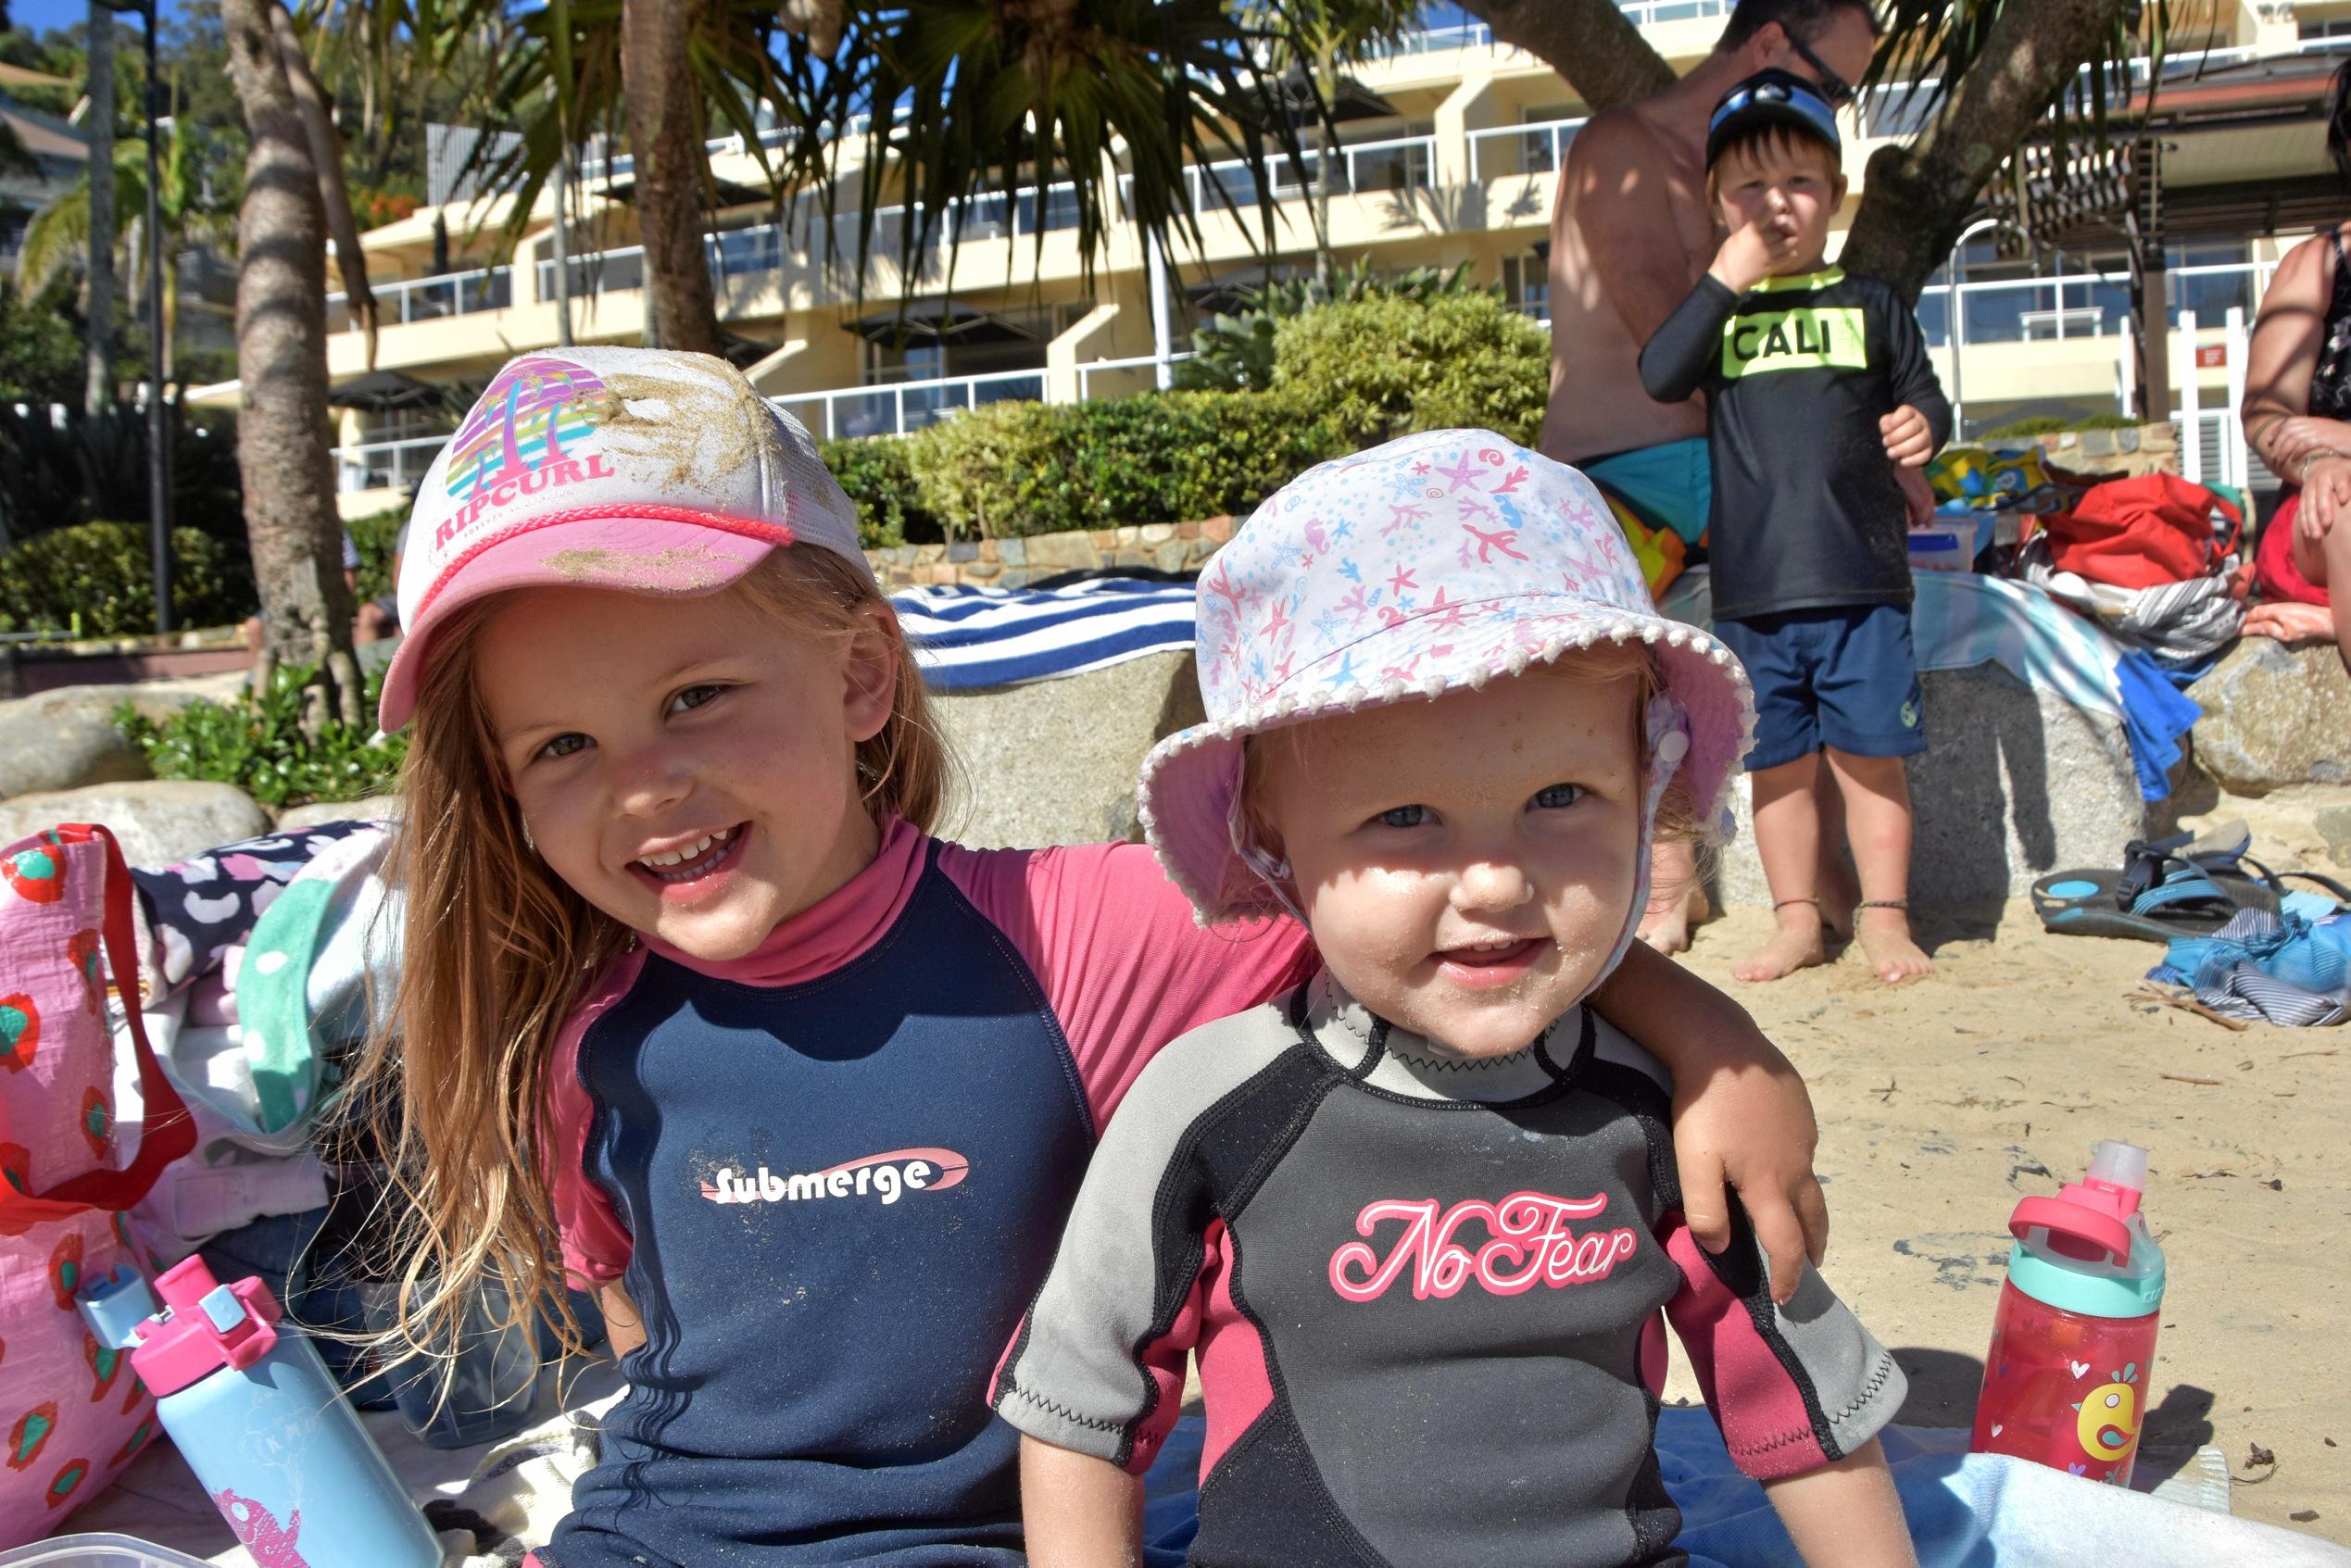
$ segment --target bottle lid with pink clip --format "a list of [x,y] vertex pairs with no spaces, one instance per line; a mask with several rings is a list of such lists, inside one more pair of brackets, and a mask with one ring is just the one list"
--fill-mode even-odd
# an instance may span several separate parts
[[2100,1144],[2081,1182],[2067,1184],[2056,1197],[2028,1197],[2018,1203],[2008,1223],[2016,1241],[2010,1259],[2009,1282],[2024,1294],[2060,1310],[2098,1317],[2123,1319],[2144,1317],[2158,1310],[2165,1285],[2166,1262],[2139,1210],[2149,1161],[2145,1148],[2110,1139]]
[[131,1354],[133,1369],[156,1399],[165,1399],[223,1369],[242,1371],[260,1361],[277,1343],[281,1309],[258,1277],[220,1286],[200,1257],[192,1257],[160,1275],[155,1283],[165,1310],[136,1326],[139,1344]]

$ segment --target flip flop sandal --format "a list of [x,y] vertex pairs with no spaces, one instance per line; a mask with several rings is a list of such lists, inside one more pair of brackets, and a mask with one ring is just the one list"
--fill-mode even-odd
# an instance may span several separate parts
[[2256,865],[2259,876],[2244,875],[2249,837],[2239,823],[2228,823],[2198,838],[2185,834],[2156,841],[2133,841],[2126,847],[2122,871],[2085,870],[2060,872],[2038,880],[2031,888],[2032,903],[2045,928],[2056,933],[2131,938],[2168,942],[2179,937],[2208,935],[2219,930],[2242,908],[2277,910],[2283,894],[2274,874]]

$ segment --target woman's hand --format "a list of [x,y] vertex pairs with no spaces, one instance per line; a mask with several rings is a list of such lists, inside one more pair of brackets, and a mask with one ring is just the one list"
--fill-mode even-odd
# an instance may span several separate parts
[[2341,514],[2351,508],[2351,456],[2321,456],[2303,470],[2303,489],[2294,524],[2296,535],[2308,546],[2316,546],[2326,538]]
[[2276,420],[2273,425],[2259,434],[2259,447],[2273,469],[2282,472],[2292,471],[2310,452],[2332,447],[2351,451],[2351,423],[2305,415],[2289,415]]
[[2332,641],[2335,635],[2332,611],[2326,607],[2294,601],[2273,601],[2256,606],[2248,613],[2241,630],[2243,635],[2269,637],[2282,642]]

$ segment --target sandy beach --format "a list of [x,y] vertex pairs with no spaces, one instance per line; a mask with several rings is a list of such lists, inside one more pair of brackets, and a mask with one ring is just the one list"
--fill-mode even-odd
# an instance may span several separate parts
[[[1902,1421],[1934,1425],[1969,1424],[2008,1246],[2005,1221],[2018,1198],[2076,1178],[2099,1138],[2129,1138],[2152,1149],[2145,1209],[2171,1267],[2144,1446],[2155,1455],[2214,1442],[2231,1461],[2235,1513],[2351,1543],[2351,1288],[2336,1253],[2351,1211],[2351,1032],[2253,1026],[2241,1031],[2131,995],[2162,949],[2153,943],[2048,935],[2024,901],[1921,915],[1939,973],[1901,990],[1878,985],[1858,954],[1769,985],[1739,985],[1729,965],[1768,934],[1767,912],[1742,909],[1703,927],[1688,962],[1740,997],[1807,1076],[1824,1134],[1817,1161],[1833,1210],[1828,1277],[1899,1357],[1913,1383]],[[2274,865],[2324,866],[2293,812],[2273,828],[2256,814],[2256,853]],[[1678,1366],[1673,1393],[1694,1390]]]

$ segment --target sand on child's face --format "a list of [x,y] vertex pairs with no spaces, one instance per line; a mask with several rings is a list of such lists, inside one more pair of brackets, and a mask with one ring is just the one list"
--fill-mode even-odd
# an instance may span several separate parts
[[1635,739],[1635,681],[1565,681],[1520,676],[1468,690],[1328,717],[1281,733],[1266,766],[1262,817],[1291,867],[1293,883],[1325,961],[1347,991],[1389,1022],[1468,1056],[1493,1056],[1522,1049],[1598,983],[1629,917],[1639,875],[1641,775]]

